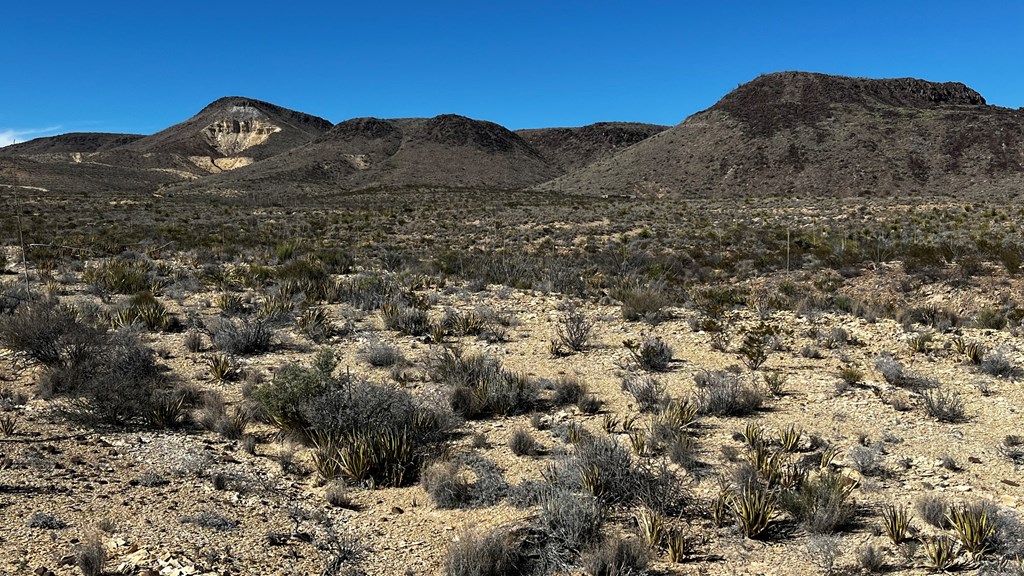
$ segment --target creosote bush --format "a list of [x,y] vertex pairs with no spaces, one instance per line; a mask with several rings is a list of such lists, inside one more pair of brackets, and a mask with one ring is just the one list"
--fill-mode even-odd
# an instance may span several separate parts
[[45,397],[58,396],[67,400],[65,412],[74,419],[93,423],[122,424],[132,420],[147,420],[156,406],[156,400],[168,387],[166,380],[159,371],[152,351],[140,343],[137,337],[129,330],[110,332],[103,326],[94,325],[82,320],[76,310],[52,300],[42,300],[20,308],[0,324],[0,341],[6,347],[45,366],[38,385],[40,393]]
[[524,552],[521,540],[514,534],[508,531],[497,529],[486,534],[474,533],[465,533],[451,545],[445,558],[444,569],[445,576],[516,576],[529,573],[529,560]]
[[573,352],[583,352],[589,344],[596,322],[588,317],[582,309],[574,305],[569,305],[558,321],[556,328],[557,344]]
[[673,358],[674,353],[671,347],[659,338],[647,338],[641,344],[631,340],[627,340],[623,343],[635,363],[644,370],[654,372],[661,372],[667,370]]
[[582,553],[581,562],[588,576],[623,576],[633,574],[642,574],[648,566],[650,555],[649,550],[637,540],[612,537],[606,539],[598,545]]
[[760,409],[765,401],[765,394],[754,385],[742,381],[738,375],[724,371],[702,371],[694,375],[695,383],[698,388],[698,397],[699,409],[702,414],[722,416],[740,416],[749,415]]
[[273,333],[268,324],[262,321],[245,319],[238,320],[226,319],[218,319],[211,327],[211,340],[215,348],[229,354],[244,355],[252,355],[261,354],[269,351],[272,345]]
[[504,370],[496,359],[486,354],[464,354],[458,349],[443,347],[432,351],[428,361],[428,371],[432,380],[449,386],[449,402],[453,411],[464,418],[475,419],[497,414],[504,415],[520,414],[529,411],[537,402],[539,387],[536,382],[524,375]]
[[408,392],[383,384],[376,384],[352,374],[335,375],[336,361],[330,349],[321,349],[311,366],[288,364],[280,368],[272,381],[259,385],[253,396],[267,417],[285,431],[314,444],[314,462],[326,481],[340,474],[353,481],[381,486],[400,486],[416,478],[420,464],[436,444],[446,437],[452,424],[450,413],[414,400]]

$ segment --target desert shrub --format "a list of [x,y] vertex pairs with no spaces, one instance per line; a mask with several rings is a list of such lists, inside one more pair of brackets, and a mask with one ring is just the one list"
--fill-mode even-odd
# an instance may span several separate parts
[[932,379],[916,375],[907,371],[904,366],[891,355],[887,353],[882,353],[875,358],[875,368],[889,384],[902,388],[913,390],[920,390],[937,387],[939,383]]
[[947,516],[949,509],[949,504],[940,496],[933,494],[923,494],[915,500],[914,505],[915,511],[918,516],[927,523],[937,528],[943,529],[949,526]]
[[994,308],[985,308],[978,311],[974,317],[974,323],[978,328],[994,330],[1001,330],[1006,327],[1008,321],[1005,313],[998,309]]
[[210,336],[214,347],[229,354],[246,355],[261,354],[269,351],[272,345],[273,333],[269,326],[264,321],[244,319],[240,320],[220,319],[213,323],[210,330]]
[[586,573],[590,576],[624,576],[634,574],[643,574],[647,567],[650,554],[647,547],[633,539],[611,538],[604,541],[600,545],[583,552],[581,556],[581,562]]
[[765,394],[753,385],[743,382],[737,375],[724,371],[703,371],[695,374],[695,382],[698,388],[698,403],[700,413],[709,415],[726,416],[742,416],[752,414],[761,408],[765,400]]
[[1001,350],[997,350],[984,355],[980,363],[979,368],[983,373],[996,377],[1011,378],[1019,378],[1024,372],[1017,366],[1013,362],[1005,351]]
[[561,376],[554,381],[553,386],[552,402],[556,405],[575,404],[583,399],[587,394],[587,387],[580,378],[572,376]]
[[808,479],[795,489],[783,493],[781,500],[782,507],[799,522],[811,534],[824,534],[834,532],[848,524],[854,515],[855,509],[850,500],[852,487],[845,478],[838,474],[827,472],[815,478]]
[[471,533],[464,534],[450,546],[444,561],[444,576],[515,576],[530,573],[528,558],[522,548],[522,544],[513,533],[502,530],[494,530],[487,534]]
[[383,304],[380,310],[381,317],[385,325],[389,330],[393,330],[409,336],[420,336],[429,332],[431,327],[429,316],[425,310],[393,303]]
[[68,399],[67,414],[84,421],[116,424],[147,416],[152,408],[154,396],[165,388],[165,381],[158,371],[153,352],[147,348],[129,331],[108,332],[105,328],[85,322],[70,308],[51,300],[37,302],[30,306],[21,308],[5,320],[0,328],[0,336],[5,346],[26,357],[38,361],[46,367],[37,385],[44,396],[58,395]]
[[349,493],[348,487],[344,482],[334,481],[329,484],[325,491],[325,499],[332,507],[351,509],[355,508]]
[[185,335],[184,340],[184,345],[187,351],[191,353],[197,353],[201,351],[203,346],[203,341],[201,332],[193,329],[188,331]]
[[119,294],[134,294],[153,289],[156,282],[156,273],[152,262],[129,255],[123,255],[116,258],[110,259],[87,265],[83,273],[83,280],[92,287],[103,292]]
[[956,312],[948,308],[943,308],[936,305],[928,305],[926,306],[909,308],[901,312],[897,318],[905,327],[909,328],[916,324],[930,327],[939,331],[943,332],[960,324],[960,319]]
[[629,352],[635,363],[643,369],[648,371],[659,372],[667,370],[669,365],[672,361],[674,352],[669,345],[659,338],[647,338],[641,343],[637,343],[631,340],[624,341],[624,345]]
[[603,403],[595,394],[585,394],[579,398],[576,404],[577,409],[582,413],[590,415],[597,414],[600,410]]
[[0,282],[0,316],[11,314],[22,304],[32,300],[32,295],[26,287],[24,283],[10,283]]
[[29,518],[25,524],[30,528],[38,528],[52,530],[57,530],[66,528],[69,525],[52,514],[43,512],[34,512]]
[[60,303],[55,299],[45,299],[18,308],[12,315],[0,319],[0,344],[28,359],[38,362],[49,368],[68,368],[88,361],[105,347],[107,331],[104,327],[84,322],[72,307]]
[[815,565],[819,567],[824,575],[829,576],[835,573],[835,564],[837,560],[841,555],[842,538],[836,534],[813,534],[808,540],[806,547],[806,551]]
[[317,306],[305,308],[295,322],[300,332],[312,341],[316,343],[322,343],[326,341],[334,334],[336,330],[332,320],[326,309]]
[[940,422],[955,423],[964,421],[966,417],[965,404],[960,394],[953,390],[942,388],[935,388],[922,391],[921,396],[926,412]]
[[404,357],[398,348],[392,345],[381,342],[375,339],[370,339],[356,352],[358,356],[372,366],[379,367],[390,367],[404,362]]
[[864,377],[864,372],[855,366],[847,365],[840,368],[839,373],[840,380],[845,384],[849,386],[855,385],[863,381]]
[[621,313],[624,320],[631,321],[643,320],[652,323],[660,320],[663,315],[663,309],[671,304],[671,300],[662,288],[651,286],[635,286],[619,290],[612,295],[622,302]]
[[401,291],[400,285],[392,276],[370,273],[361,273],[351,278],[340,281],[337,291],[340,300],[348,303],[360,310],[374,310],[380,308],[385,304],[397,301]]
[[621,385],[622,389],[630,394],[636,400],[638,408],[643,412],[655,412],[665,405],[668,401],[664,383],[652,376],[646,375],[641,376],[631,375],[624,378]]
[[254,397],[267,417],[284,430],[313,442],[316,446],[315,454],[322,476],[340,473],[358,482],[372,482],[376,485],[401,485],[416,477],[420,463],[434,445],[446,436],[452,424],[449,414],[434,407],[416,402],[407,391],[381,384],[350,374],[335,377],[336,362],[330,350],[324,349],[318,353],[311,367],[289,363],[278,370],[273,381],[259,386],[254,393]]
[[198,512],[195,516],[183,516],[178,519],[182,523],[191,523],[206,528],[222,532],[227,531],[232,531],[238,528],[240,522],[217,512],[210,510]]
[[590,319],[583,310],[571,304],[559,318],[556,328],[557,343],[573,352],[581,352],[586,349],[592,336],[593,330],[596,324],[594,320]]
[[560,549],[579,550],[600,541],[600,529],[604,514],[599,501],[592,496],[556,489],[547,496],[541,504],[540,518],[549,538],[555,542]]
[[215,297],[213,302],[216,307],[220,309],[223,314],[230,315],[240,314],[246,311],[246,306],[244,301],[240,294],[229,292],[224,292],[219,294]]
[[865,476],[877,475],[880,471],[880,466],[879,459],[882,452],[880,447],[874,445],[870,446],[857,445],[850,448],[847,452],[847,458],[853,468]]
[[428,370],[433,380],[450,386],[449,400],[452,410],[466,418],[480,418],[495,414],[505,415],[518,414],[528,411],[536,404],[539,392],[537,383],[523,375],[503,370],[497,360],[486,354],[464,354],[458,349],[440,348],[434,350],[428,360]]
[[458,463],[451,461],[439,461],[425,467],[421,474],[420,483],[425,492],[429,495],[436,506],[442,509],[451,509],[463,507],[470,502],[470,484]]
[[84,576],[99,576],[103,571],[103,567],[107,559],[107,551],[103,544],[98,530],[89,530],[78,546],[75,555],[75,563],[78,567]]
[[778,327],[761,321],[758,325],[746,332],[741,342],[738,353],[750,370],[757,370],[768,358],[770,353],[777,345],[781,332]]
[[513,433],[509,440],[509,446],[514,455],[521,456],[534,456],[538,451],[539,447],[535,438],[525,429],[516,429]]
[[596,498],[601,502],[609,504],[642,503],[662,513],[678,510],[686,496],[676,477],[665,467],[634,460],[627,448],[610,436],[580,435],[575,444],[575,452],[563,458],[551,472],[555,485],[581,491]]

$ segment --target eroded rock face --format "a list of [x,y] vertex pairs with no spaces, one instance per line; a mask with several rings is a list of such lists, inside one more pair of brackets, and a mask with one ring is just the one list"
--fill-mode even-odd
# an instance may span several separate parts
[[263,143],[273,134],[282,130],[279,126],[272,124],[264,113],[255,108],[247,106],[234,106],[229,112],[228,117],[220,119],[208,125],[202,130],[202,134],[207,143],[223,155],[228,157],[237,155],[244,150]]

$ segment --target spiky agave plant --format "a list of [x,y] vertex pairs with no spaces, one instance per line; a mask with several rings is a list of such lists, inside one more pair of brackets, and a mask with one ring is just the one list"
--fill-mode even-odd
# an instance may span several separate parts
[[644,506],[637,511],[635,518],[641,535],[648,547],[649,548],[654,548],[660,544],[665,535],[665,520],[658,512],[648,507]]
[[910,515],[908,510],[905,506],[887,505],[882,512],[883,526],[885,533],[894,544],[898,545],[905,540],[908,536],[910,521]]
[[994,547],[997,528],[993,516],[991,507],[984,503],[964,503],[952,508],[947,515],[947,520],[956,533],[962,548],[975,557],[982,556]]
[[744,536],[753,539],[760,537],[768,528],[775,513],[778,499],[774,492],[752,481],[737,492],[730,495],[732,512]]

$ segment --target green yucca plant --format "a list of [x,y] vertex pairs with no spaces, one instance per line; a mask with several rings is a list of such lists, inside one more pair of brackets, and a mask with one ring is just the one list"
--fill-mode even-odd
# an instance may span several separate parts
[[778,486],[786,466],[786,455],[782,452],[773,451],[763,444],[759,444],[752,450],[748,452],[748,459],[750,463],[758,472],[767,485],[771,487]]
[[622,421],[622,429],[625,433],[629,433],[633,431],[636,427],[638,416],[636,415],[629,415],[624,417]]
[[794,452],[798,449],[802,436],[802,432],[793,425],[791,425],[786,428],[778,430],[778,440],[783,450],[787,452]]
[[940,572],[945,572],[956,566],[958,553],[957,544],[953,539],[943,535],[934,538],[926,539],[923,543],[922,548],[925,559],[922,565],[926,568]]
[[719,493],[712,505],[711,513],[713,524],[718,527],[723,527],[727,525],[731,518],[731,494],[727,489],[722,489]]
[[979,502],[977,503],[964,503],[951,508],[947,516],[947,520],[956,533],[962,548],[973,556],[978,557],[992,550],[994,546],[997,527],[993,518],[992,509],[989,505]]
[[647,437],[647,433],[641,429],[637,429],[628,434],[629,441],[635,453],[639,456],[645,456],[647,453],[648,442]]
[[323,342],[333,334],[334,330],[330,316],[325,308],[317,307],[309,307],[304,310],[297,320],[297,325],[300,331],[314,342]]
[[118,311],[111,316],[110,321],[111,328],[115,330],[126,328],[139,324],[140,320],[138,312],[136,309],[130,307]]
[[777,495],[772,491],[754,482],[750,482],[737,493],[732,494],[730,499],[733,514],[744,536],[748,538],[755,539],[762,535],[770,524],[775,513],[777,502]]
[[570,444],[575,444],[584,438],[584,429],[582,425],[571,421],[566,428],[566,442]]
[[690,540],[681,529],[674,529],[669,532],[667,537],[668,547],[668,558],[671,563],[681,563],[685,561],[689,554],[690,550]]
[[819,467],[823,470],[830,467],[835,459],[839,454],[839,450],[833,446],[827,446],[821,453],[819,459]]
[[749,448],[754,449],[763,444],[763,439],[764,431],[760,424],[753,422],[748,422],[745,426],[741,434],[744,442]]
[[885,507],[882,512],[883,526],[885,533],[893,543],[897,545],[906,540],[909,534],[910,516],[908,509],[904,506],[898,506],[890,504]]
[[0,416],[0,431],[6,436],[13,436],[17,427],[18,419],[17,414],[3,413]]
[[180,424],[184,415],[184,409],[185,397],[182,395],[164,394],[154,399],[153,404],[149,412],[146,416],[150,424],[159,428],[172,428]]
[[291,300],[279,294],[268,296],[257,305],[255,313],[257,318],[261,320],[272,321],[280,320],[291,314],[294,307]]
[[339,464],[339,470],[350,479],[357,482],[363,482],[369,479],[374,463],[373,447],[364,438],[354,437],[338,450],[337,456]]
[[606,493],[607,489],[604,480],[602,469],[597,464],[580,467],[580,482],[581,486],[586,492],[599,499]]
[[614,414],[608,413],[603,416],[602,425],[604,430],[609,433],[613,433],[617,429],[621,422]]
[[143,305],[137,308],[137,318],[150,330],[166,330],[171,326],[172,320],[172,316],[161,303]]
[[235,293],[225,292],[215,296],[214,303],[224,314],[231,314],[238,313],[244,310],[244,303],[241,296]]
[[660,411],[657,417],[661,422],[673,429],[681,431],[693,425],[696,420],[699,408],[698,403],[691,398],[687,397],[682,399],[673,399]]
[[663,516],[656,511],[648,507],[644,506],[635,514],[635,518],[640,534],[649,548],[655,548],[660,544],[665,535],[665,520]]
[[220,353],[211,355],[207,360],[210,376],[216,381],[222,383],[227,381],[232,377],[234,370],[234,366],[230,356]]

